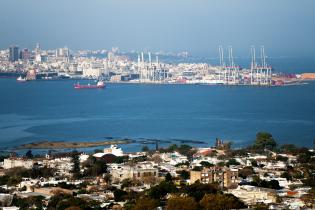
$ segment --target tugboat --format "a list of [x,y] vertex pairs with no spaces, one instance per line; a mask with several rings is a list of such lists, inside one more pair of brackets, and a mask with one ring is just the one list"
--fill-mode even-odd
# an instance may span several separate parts
[[95,84],[91,84],[89,83],[85,85],[82,85],[78,83],[74,85],[74,88],[77,89],[101,89],[105,88],[105,84],[104,81],[99,81]]
[[16,79],[18,83],[19,82],[26,82],[27,80],[24,76],[24,78],[21,76],[20,76]]

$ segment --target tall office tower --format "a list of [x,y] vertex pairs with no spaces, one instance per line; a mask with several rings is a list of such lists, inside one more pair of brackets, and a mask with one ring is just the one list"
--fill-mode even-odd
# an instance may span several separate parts
[[20,59],[25,60],[30,60],[31,58],[31,52],[26,48],[22,50],[21,49],[20,55]]
[[119,48],[117,47],[112,47],[112,50],[111,50],[114,54],[119,52]]
[[114,56],[115,56],[113,52],[108,52],[108,53],[107,57],[110,62],[114,61]]
[[151,54],[152,53],[148,52],[149,62],[150,67],[152,63],[151,58]]
[[36,46],[34,52],[35,50],[35,55],[40,54],[41,54],[41,50],[40,45],[39,43],[36,43]]
[[56,50],[56,56],[59,57],[69,57],[70,55],[70,50],[66,47],[62,48],[60,48]]
[[19,58],[19,48],[16,46],[10,46],[9,49],[9,61],[14,62],[18,60]]

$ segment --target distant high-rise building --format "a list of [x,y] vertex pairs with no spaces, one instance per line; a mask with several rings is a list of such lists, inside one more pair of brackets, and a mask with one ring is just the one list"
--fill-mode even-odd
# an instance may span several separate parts
[[114,53],[118,53],[119,52],[119,48],[117,47],[112,47],[112,52]]
[[114,53],[112,52],[108,52],[107,58],[108,56],[108,61],[110,61],[110,62],[114,60]]
[[14,62],[18,60],[19,58],[19,48],[16,46],[10,46],[9,49],[9,61]]
[[70,57],[70,50],[66,47],[64,48],[60,48],[56,50],[56,57]]
[[37,54],[35,57],[35,61],[40,63],[41,62],[46,62],[48,58],[47,57],[46,55]]
[[31,52],[26,48],[22,50],[21,49],[20,55],[20,59],[25,60],[30,60],[31,58]]
[[40,45],[41,44],[37,43],[36,44],[35,50],[34,50],[36,55],[39,54],[41,54],[41,50]]

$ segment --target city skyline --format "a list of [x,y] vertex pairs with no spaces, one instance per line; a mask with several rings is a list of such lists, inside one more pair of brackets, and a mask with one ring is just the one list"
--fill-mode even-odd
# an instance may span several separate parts
[[201,210],[257,209],[315,209],[315,96],[315,21],[315,0],[102,0],[1,0],[0,9],[0,210],[46,209],[51,210]]
[[[210,56],[217,55],[217,45],[232,45],[240,56],[247,55],[249,46],[254,45],[258,46],[263,45],[267,48],[270,56],[313,56],[315,47],[313,39],[315,32],[313,24],[315,16],[312,10],[315,3],[311,0],[286,2],[282,0],[274,2],[256,0],[252,1],[245,0],[239,1],[202,1],[198,3],[190,1],[176,1],[168,2],[163,0],[159,2],[138,0],[130,2],[114,1],[95,1],[91,4],[83,1],[52,1],[54,2],[33,0],[22,2],[4,0],[2,4],[0,18],[2,38],[0,42],[0,48],[6,48],[13,44],[32,49],[36,42],[41,42],[43,49],[62,47],[66,45],[73,50],[86,49],[108,49],[113,46],[117,46],[124,51],[141,51],[145,49],[152,51],[187,51],[193,54]],[[10,11],[14,11],[13,17]]]

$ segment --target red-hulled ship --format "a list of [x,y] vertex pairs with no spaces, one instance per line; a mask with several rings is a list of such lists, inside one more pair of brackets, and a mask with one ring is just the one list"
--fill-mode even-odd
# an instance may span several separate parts
[[89,83],[90,84],[84,85],[82,85],[78,83],[74,85],[74,88],[77,89],[95,89],[99,88],[100,89],[105,88],[105,83],[102,81],[98,81],[97,84],[93,85]]

